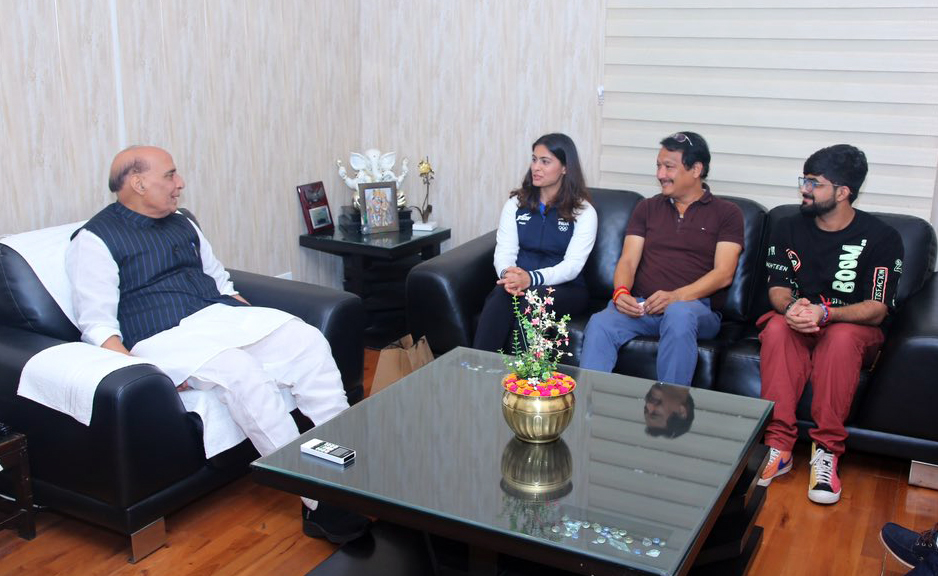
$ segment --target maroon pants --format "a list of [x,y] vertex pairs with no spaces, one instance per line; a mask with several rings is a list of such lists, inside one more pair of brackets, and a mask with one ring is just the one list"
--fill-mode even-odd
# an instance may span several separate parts
[[775,403],[773,416],[767,428],[765,442],[768,446],[787,451],[791,451],[797,438],[796,407],[808,380],[812,383],[811,415],[817,427],[810,431],[811,438],[839,456],[844,452],[844,444],[847,434],[844,423],[848,415],[858,382],[860,369],[872,362],[883,341],[883,333],[878,327],[848,323],[832,323],[815,333],[803,334],[790,328],[782,314],[771,311],[759,318],[757,325],[764,326],[759,336],[761,343],[761,397]]

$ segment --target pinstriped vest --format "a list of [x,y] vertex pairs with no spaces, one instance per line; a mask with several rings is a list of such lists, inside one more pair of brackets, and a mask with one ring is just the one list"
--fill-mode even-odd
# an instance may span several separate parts
[[102,210],[82,227],[102,239],[118,266],[120,297],[117,314],[125,348],[130,349],[138,342],[158,333],[178,325],[181,320],[214,303],[242,305],[241,301],[220,294],[213,279],[203,272],[199,239],[191,222],[183,214],[175,213],[164,218],[154,219],[130,210],[117,201]]

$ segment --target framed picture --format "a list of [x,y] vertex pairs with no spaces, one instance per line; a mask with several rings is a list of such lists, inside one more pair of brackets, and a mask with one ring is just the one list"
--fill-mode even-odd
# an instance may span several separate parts
[[362,234],[398,231],[399,227],[396,192],[396,182],[359,183],[359,192],[361,212],[361,222]]
[[334,231],[334,223],[322,181],[297,186],[297,191],[308,233],[315,234]]

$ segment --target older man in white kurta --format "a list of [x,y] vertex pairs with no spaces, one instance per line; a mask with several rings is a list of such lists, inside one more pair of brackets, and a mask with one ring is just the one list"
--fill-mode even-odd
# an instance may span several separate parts
[[[251,306],[236,292],[224,267],[214,256],[210,244],[193,223],[177,212],[177,201],[184,184],[168,152],[152,147],[132,147],[117,154],[111,169],[110,188],[118,194],[118,201],[98,213],[74,236],[66,256],[67,271],[73,288],[74,307],[84,342],[147,359],[163,370],[177,386],[214,390],[262,456],[295,439],[299,433],[279,389],[289,387],[299,409],[316,424],[321,424],[349,407],[340,376],[327,341],[317,329],[282,311]],[[345,542],[360,533],[355,522],[340,518],[338,526],[323,526],[315,517],[316,502],[306,500],[304,528],[308,534]],[[321,505],[320,515],[332,511]]]

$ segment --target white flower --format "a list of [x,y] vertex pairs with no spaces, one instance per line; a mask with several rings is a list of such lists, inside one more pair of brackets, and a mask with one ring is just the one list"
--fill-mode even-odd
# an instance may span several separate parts
[[[563,350],[564,346],[569,344],[569,334],[566,326],[569,319],[569,314],[557,319],[556,312],[547,308],[553,304],[553,295],[542,298],[536,290],[528,289],[523,296],[527,304],[523,309],[519,305],[517,297],[513,297],[513,307],[519,326],[513,337],[513,357],[505,357],[506,366],[517,374],[520,378],[535,379],[544,374],[549,377],[561,359],[573,355]],[[548,288],[548,293],[554,292]]]

